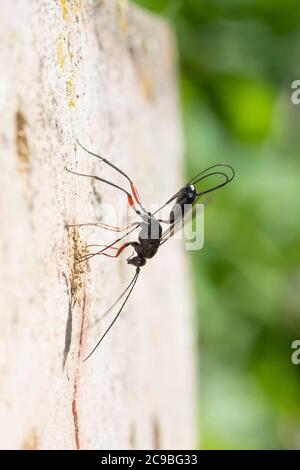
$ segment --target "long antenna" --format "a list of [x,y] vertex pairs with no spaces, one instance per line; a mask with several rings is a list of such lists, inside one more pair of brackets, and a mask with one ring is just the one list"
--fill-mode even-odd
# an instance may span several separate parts
[[118,312],[110,324],[95,346],[89,354],[83,361],[84,362],[88,360],[92,355],[98,347],[112,327],[120,315],[133,290],[138,278],[140,272],[140,268],[138,267],[134,276],[132,280],[128,286],[126,290],[130,287],[129,293],[127,295],[123,303]]

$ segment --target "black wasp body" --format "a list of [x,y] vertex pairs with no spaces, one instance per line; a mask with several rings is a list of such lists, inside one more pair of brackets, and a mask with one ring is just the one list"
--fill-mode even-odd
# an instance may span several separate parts
[[159,248],[161,240],[162,232],[163,232],[161,224],[150,212],[147,215],[143,217],[143,220],[140,225],[140,230],[138,238],[138,242],[131,242],[130,244],[136,252],[136,256],[131,257],[127,259],[128,264],[134,265],[136,267],[141,267],[145,265],[147,260],[153,258],[157,252]]
[[[125,295],[125,299],[113,320],[89,355],[85,359],[89,358],[102,341],[117,319],[128,299],[137,281],[141,269],[147,261],[155,256],[159,248],[182,226],[187,214],[192,214],[192,209],[196,202],[201,196],[228,184],[234,177],[234,169],[228,164],[216,164],[199,173],[176,193],[154,213],[148,212],[142,204],[135,185],[126,173],[108,160],[88,150],[78,142],[79,146],[89,154],[99,159],[126,178],[130,186],[128,190],[112,182],[94,175],[77,173],[65,168],[71,173],[81,176],[89,177],[109,185],[119,190],[126,195],[128,204],[140,219],[123,227],[116,227],[101,223],[91,223],[75,224],[80,227],[92,225],[116,232],[125,232],[125,234],[96,252],[85,254],[78,262],[85,262],[94,256],[101,255],[113,258],[119,257],[124,250],[129,247],[134,248],[134,254],[127,258],[127,263],[134,266],[136,270],[133,279],[110,309],[109,312]],[[197,191],[196,185],[203,182],[209,177],[221,177],[222,181],[208,188]],[[158,218],[157,214],[169,204],[173,205],[166,219]],[[137,241],[124,242],[119,245],[124,239],[139,228]],[[102,246],[104,245],[88,245],[88,247]],[[168,227],[163,231],[163,225]]]
[[170,212],[169,219],[167,220],[157,219],[154,215],[149,212],[145,213],[137,212],[142,217],[142,221],[140,224],[140,230],[138,238],[138,242],[131,242],[126,246],[132,246],[136,252],[136,256],[131,257],[127,259],[128,264],[134,265],[136,267],[141,267],[145,265],[148,259],[150,259],[154,257],[160,247],[163,231],[161,223],[162,222],[172,225],[177,221],[183,219],[185,212],[189,210],[195,201],[197,194],[194,185],[189,185],[180,190],[174,205]]

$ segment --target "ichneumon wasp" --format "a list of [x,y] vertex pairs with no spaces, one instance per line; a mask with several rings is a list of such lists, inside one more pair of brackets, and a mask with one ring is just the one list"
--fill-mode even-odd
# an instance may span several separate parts
[[[79,173],[66,168],[68,172],[79,176],[91,178],[111,186],[124,193],[130,206],[140,219],[122,227],[118,227],[100,223],[72,224],[79,227],[93,225],[118,233],[123,232],[126,233],[108,245],[104,246],[101,250],[92,253],[88,253],[76,262],[81,263],[99,255],[115,258],[119,257],[124,250],[129,247],[134,248],[134,254],[127,258],[127,263],[136,267],[134,276],[126,288],[104,315],[108,313],[125,297],[117,313],[108,327],[102,335],[93,349],[84,360],[85,362],[93,354],[119,317],[137,282],[142,267],[146,264],[147,260],[153,258],[161,246],[181,228],[187,216],[192,216],[192,210],[199,198],[224,186],[234,179],[235,173],[234,169],[228,164],[215,164],[202,171],[189,181],[156,211],[152,213],[146,210],[142,203],[133,180],[123,171],[107,159],[88,150],[77,140],[78,145],[91,156],[95,157],[112,168],[124,177],[128,181],[130,189],[126,189],[112,182],[95,175]],[[196,186],[208,178],[217,176],[223,178],[220,182],[206,189],[198,191]],[[158,218],[157,214],[169,204],[173,204],[167,219]],[[136,241],[125,241],[124,239],[137,229],[140,230]],[[163,224],[168,227],[163,231]],[[123,241],[120,246],[114,246]],[[91,247],[100,245],[88,245]]]

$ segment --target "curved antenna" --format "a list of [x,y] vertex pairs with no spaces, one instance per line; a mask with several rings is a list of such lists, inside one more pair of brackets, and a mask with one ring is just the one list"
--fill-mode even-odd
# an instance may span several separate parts
[[140,268],[137,268],[134,276],[132,280],[124,292],[125,293],[129,289],[130,289],[128,294],[127,295],[118,312],[108,327],[99,340],[95,346],[85,359],[82,361],[84,362],[88,360],[96,350],[117,320],[121,313],[133,290],[135,286],[140,272]]

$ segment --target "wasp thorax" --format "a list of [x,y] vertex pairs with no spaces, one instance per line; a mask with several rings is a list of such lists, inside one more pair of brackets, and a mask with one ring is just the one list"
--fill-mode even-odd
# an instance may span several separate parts
[[139,235],[139,239],[142,240],[159,240],[161,236],[162,232],[162,229],[160,224],[157,219],[153,218],[152,216],[146,224],[146,222],[142,224],[141,225],[141,230]]

